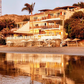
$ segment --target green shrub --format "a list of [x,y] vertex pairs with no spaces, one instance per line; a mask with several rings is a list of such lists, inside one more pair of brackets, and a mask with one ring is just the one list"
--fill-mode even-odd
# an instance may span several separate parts
[[0,45],[6,45],[6,40],[1,38],[0,39]]

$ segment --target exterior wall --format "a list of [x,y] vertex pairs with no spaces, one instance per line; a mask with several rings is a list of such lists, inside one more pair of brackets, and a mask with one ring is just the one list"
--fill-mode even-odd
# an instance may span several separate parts
[[65,21],[67,19],[68,19],[73,15],[74,11],[66,11]]
[[23,21],[25,22],[16,22],[17,28],[21,28],[23,25],[27,23],[27,21]]

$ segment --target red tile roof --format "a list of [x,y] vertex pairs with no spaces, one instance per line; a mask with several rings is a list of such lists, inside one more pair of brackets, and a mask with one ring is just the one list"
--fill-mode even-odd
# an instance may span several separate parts
[[77,6],[65,6],[61,7],[57,7],[52,10],[62,9],[73,8],[77,8]]
[[44,14],[42,11],[41,13],[37,13],[33,15],[29,15],[31,16],[38,15]]
[[38,11],[41,11],[39,12],[51,11],[53,10],[50,9],[43,9]]

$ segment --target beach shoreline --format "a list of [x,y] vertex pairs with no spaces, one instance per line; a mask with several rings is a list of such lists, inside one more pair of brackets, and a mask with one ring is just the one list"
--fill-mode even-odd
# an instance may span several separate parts
[[36,53],[49,54],[59,54],[72,55],[84,55],[84,47],[7,47],[3,46],[5,47],[0,47],[0,52],[5,53],[32,53],[32,54]]

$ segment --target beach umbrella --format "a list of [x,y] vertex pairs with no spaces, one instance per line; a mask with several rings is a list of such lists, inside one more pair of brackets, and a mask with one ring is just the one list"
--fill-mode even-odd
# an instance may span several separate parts
[[50,48],[50,43],[51,39],[46,40],[49,42],[49,46]]
[[78,42],[77,41],[81,39],[76,38],[71,41],[76,41],[76,45],[78,46]]
[[53,42],[57,42],[54,40],[50,41]]
[[9,45],[7,46],[12,46],[10,45],[14,42],[10,41],[5,42]]
[[39,41],[39,45],[40,47],[40,42],[44,40],[43,39],[39,39],[36,41]]
[[26,44],[25,45],[26,41],[27,40],[21,40],[22,46],[25,46]]
[[35,41],[33,39],[29,39],[28,42],[30,42],[30,48],[32,46],[32,42]]
[[68,38],[63,41],[72,41],[70,40],[72,39]]
[[65,39],[64,42],[67,42],[68,47],[69,45],[68,46],[69,43],[68,42],[72,40],[69,38]]
[[12,43],[14,42],[8,41],[6,42],[8,43]]
[[29,39],[28,41],[35,41],[33,39]]
[[76,41],[81,40],[77,38],[76,38],[71,41]]
[[38,41],[43,41],[43,39],[38,39]]
[[21,40],[21,42],[27,42],[25,40]]

